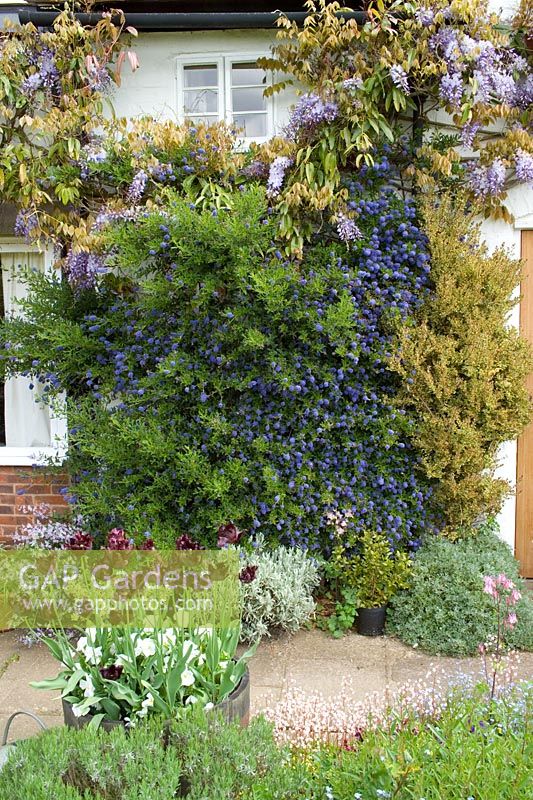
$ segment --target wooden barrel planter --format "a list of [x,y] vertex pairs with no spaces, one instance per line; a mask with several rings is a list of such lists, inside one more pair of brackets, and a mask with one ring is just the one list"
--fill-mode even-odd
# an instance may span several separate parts
[[[216,705],[215,709],[221,713],[223,718],[229,722],[238,721],[242,727],[248,726],[250,716],[250,685],[249,670],[247,669],[236,688],[222,701]],[[94,715],[89,714],[78,717],[74,715],[71,704],[63,699],[62,703],[65,725],[71,728],[78,729],[85,727],[90,723]],[[116,721],[103,719],[100,725],[103,729],[109,731],[119,726],[124,726],[124,722],[120,720]]]

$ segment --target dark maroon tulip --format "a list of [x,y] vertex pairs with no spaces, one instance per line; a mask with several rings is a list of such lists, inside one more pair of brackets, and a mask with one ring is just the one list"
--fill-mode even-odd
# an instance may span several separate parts
[[251,583],[256,577],[257,569],[258,569],[257,565],[248,565],[242,569],[239,575],[239,578],[242,583]]
[[89,550],[93,549],[93,537],[88,533],[81,531],[77,531],[70,539],[66,545],[65,544],[65,549],[74,550]]
[[217,543],[218,547],[222,548],[232,544],[237,544],[242,536],[242,531],[239,530],[236,525],[230,522],[219,527]]
[[103,678],[109,680],[118,680],[123,672],[123,667],[120,665],[111,665],[109,666],[100,668],[100,672]]

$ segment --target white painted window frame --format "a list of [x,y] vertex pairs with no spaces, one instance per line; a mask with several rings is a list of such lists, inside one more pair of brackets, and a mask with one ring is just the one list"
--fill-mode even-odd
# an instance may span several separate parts
[[[66,417],[62,415],[57,417],[50,414],[50,432],[52,444],[46,447],[16,447],[0,446],[0,466],[22,466],[45,465],[52,459],[57,463],[62,463],[66,455],[68,430]],[[0,254],[33,253],[44,253],[44,268],[45,274],[52,274],[54,258],[52,247],[41,250],[36,246],[28,244],[14,237],[0,237]]]
[[[222,56],[216,56],[209,53],[178,57],[177,62],[177,111],[179,122],[184,122],[185,118],[184,110],[185,89],[184,72],[186,66],[209,65],[213,64],[217,66],[218,109],[217,113],[218,121],[224,121],[224,65]],[[203,116],[200,112],[197,116]]]
[[[269,52],[239,52],[231,51],[217,56],[207,52],[183,55],[176,58],[176,78],[177,118],[180,123],[185,122],[184,105],[184,67],[189,65],[210,64],[217,64],[219,96],[218,119],[231,125],[233,112],[231,101],[231,70],[233,63],[252,63],[263,57],[268,57]],[[274,97],[266,97],[267,134],[263,137],[239,137],[239,146],[247,147],[253,142],[264,143],[274,136],[275,113],[274,106]],[[267,82],[265,88],[272,84],[272,75],[267,71]]]

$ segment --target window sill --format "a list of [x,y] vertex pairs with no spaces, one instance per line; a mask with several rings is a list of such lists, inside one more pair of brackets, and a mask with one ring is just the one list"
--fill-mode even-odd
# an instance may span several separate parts
[[64,450],[54,447],[46,447],[0,447],[0,466],[44,466],[49,465],[52,458],[55,465],[60,466],[64,461],[66,454]]

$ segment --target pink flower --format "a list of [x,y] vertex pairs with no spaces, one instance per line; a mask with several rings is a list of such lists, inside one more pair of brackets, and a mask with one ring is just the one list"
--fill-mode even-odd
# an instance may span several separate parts
[[515,588],[513,588],[510,595],[508,596],[507,601],[509,605],[515,605],[521,598],[521,592],[519,591]]
[[512,612],[507,616],[507,617],[504,623],[506,627],[511,628],[512,628],[516,625],[518,620],[517,617],[516,613]]
[[483,580],[484,580],[484,592],[490,595],[497,600],[498,593],[497,592],[495,580],[493,576],[485,576]]
[[505,574],[501,573],[496,577],[496,585],[498,585],[505,589],[509,590],[515,588],[513,583]]

